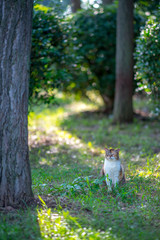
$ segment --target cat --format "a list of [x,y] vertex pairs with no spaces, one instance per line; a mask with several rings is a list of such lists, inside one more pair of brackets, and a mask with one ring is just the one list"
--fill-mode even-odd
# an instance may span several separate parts
[[125,176],[124,169],[119,158],[119,153],[120,149],[109,149],[105,148],[105,158],[103,166],[101,170],[101,176],[106,176],[106,183],[108,187],[108,191],[111,191],[112,189],[112,187],[114,187],[119,183],[125,183],[126,181]]

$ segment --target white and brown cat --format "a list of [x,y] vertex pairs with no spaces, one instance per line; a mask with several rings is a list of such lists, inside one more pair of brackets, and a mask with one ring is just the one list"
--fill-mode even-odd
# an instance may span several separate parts
[[105,148],[105,158],[103,166],[101,172],[101,176],[106,176],[106,183],[108,187],[108,191],[111,191],[112,189],[112,187],[114,187],[119,183],[125,183],[126,181],[125,176],[124,169],[119,158],[119,149],[109,149]]

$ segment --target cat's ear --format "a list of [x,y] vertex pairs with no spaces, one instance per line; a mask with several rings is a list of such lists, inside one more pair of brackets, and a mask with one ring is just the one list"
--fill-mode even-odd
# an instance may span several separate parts
[[110,153],[110,150],[106,148],[104,148],[104,149],[107,155],[108,154]]
[[118,159],[119,157],[119,153],[120,149],[116,149],[115,152],[116,152]]

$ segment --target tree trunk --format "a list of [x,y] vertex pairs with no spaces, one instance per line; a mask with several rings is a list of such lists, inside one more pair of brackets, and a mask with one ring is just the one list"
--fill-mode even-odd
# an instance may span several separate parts
[[28,90],[29,70],[31,39],[32,11],[32,7],[33,3],[32,0],[1,0],[0,3],[0,206],[15,206],[27,201],[31,197],[33,196],[31,188],[31,179],[28,149],[28,131],[27,127],[28,123],[27,121],[28,109]]
[[72,13],[76,13],[77,11],[81,9],[81,0],[71,0],[71,5]]
[[117,17],[117,25],[116,60],[116,87],[114,107],[114,122],[131,122],[133,119],[132,95],[133,73],[133,0],[119,0],[118,12]]
[[102,0],[103,5],[105,5],[113,3],[114,0]]

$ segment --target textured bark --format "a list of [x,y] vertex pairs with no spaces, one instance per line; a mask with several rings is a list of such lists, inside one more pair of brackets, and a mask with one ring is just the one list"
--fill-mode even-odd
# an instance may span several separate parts
[[114,0],[102,0],[103,5],[105,5],[113,3]]
[[117,31],[116,54],[116,87],[114,107],[114,122],[131,122],[133,118],[132,96],[133,72],[133,0],[119,0],[118,12],[117,17]]
[[31,188],[31,179],[28,149],[28,131],[27,127],[28,123],[27,121],[28,109],[28,90],[29,70],[30,54],[31,40],[32,6],[33,5],[32,0],[1,0],[0,3],[0,206],[8,206],[6,205],[14,206],[28,200],[32,196],[33,196]]
[[72,13],[74,13],[81,9],[81,0],[71,0],[71,5]]

